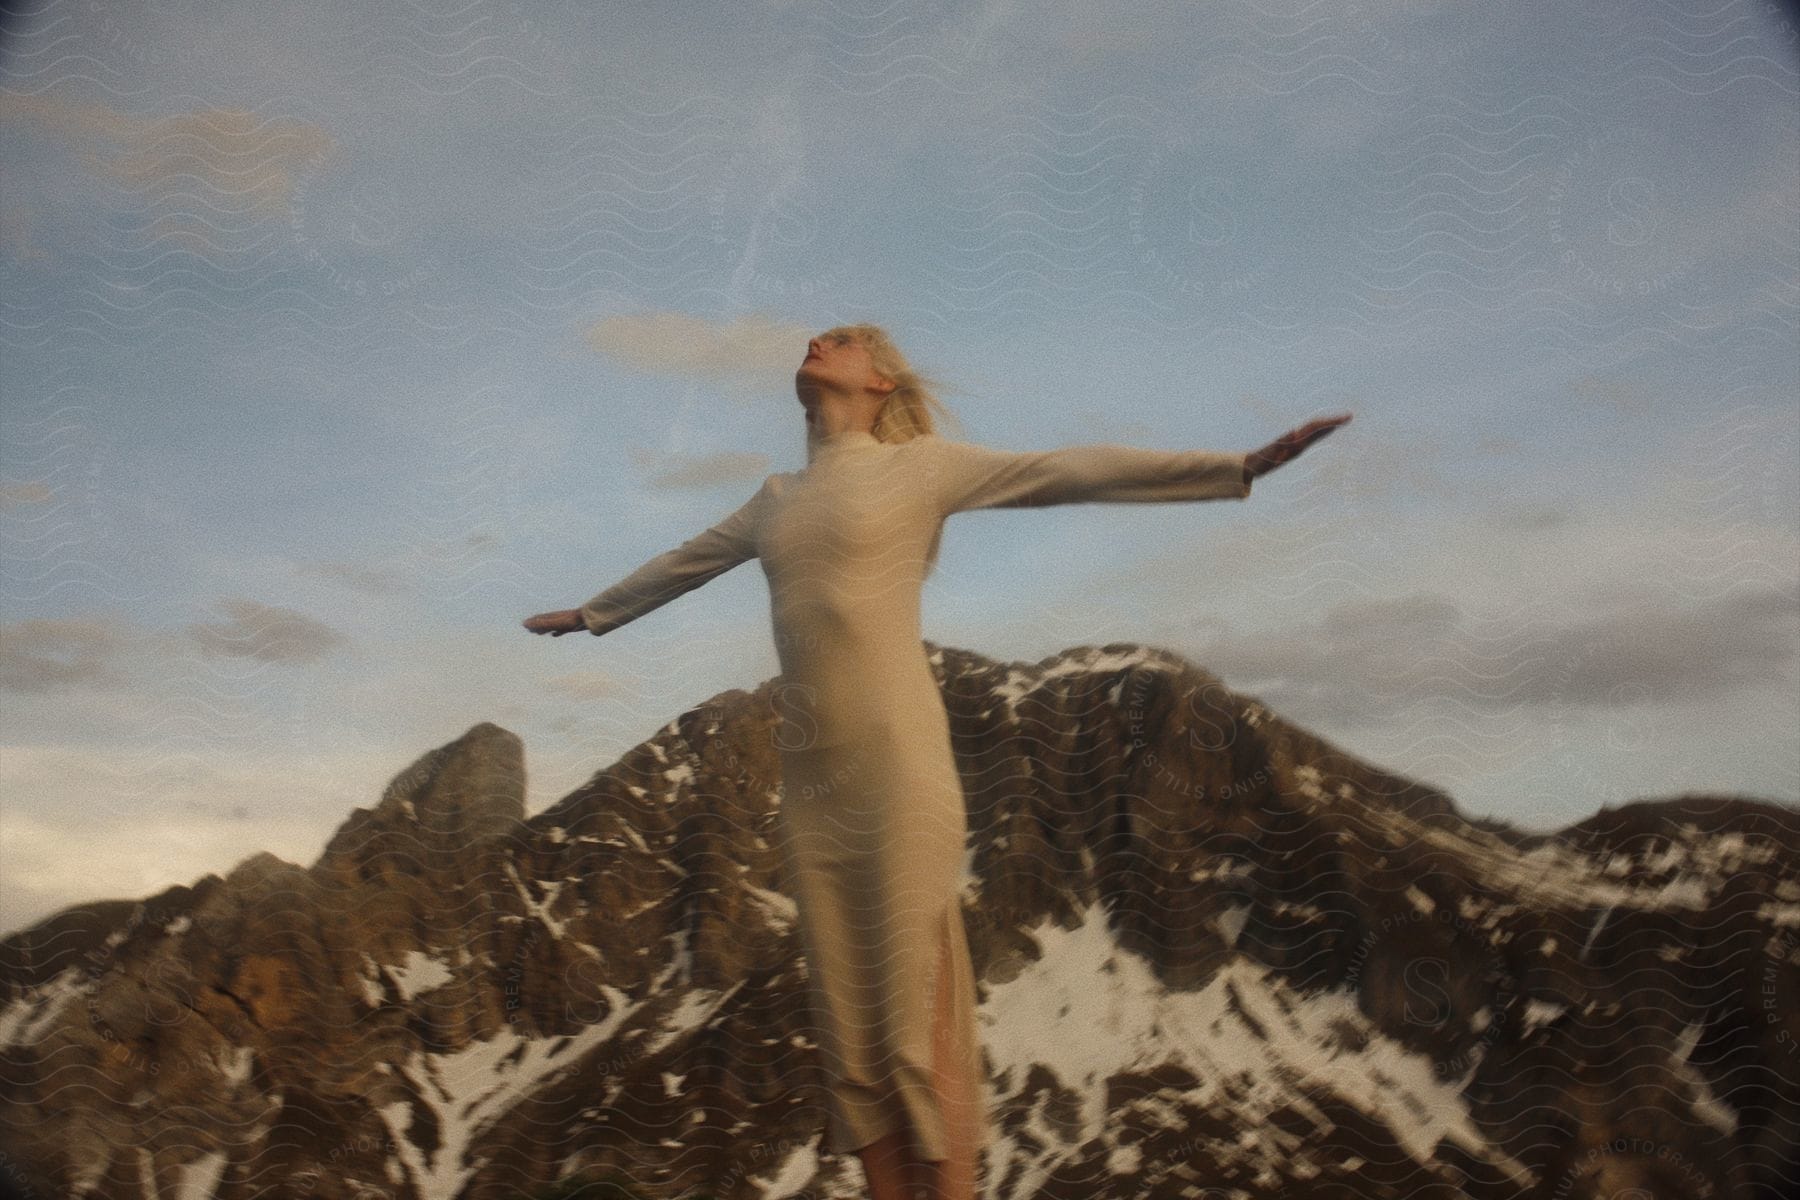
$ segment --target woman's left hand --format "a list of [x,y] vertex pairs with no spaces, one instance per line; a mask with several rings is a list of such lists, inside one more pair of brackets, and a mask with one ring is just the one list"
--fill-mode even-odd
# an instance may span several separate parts
[[1266,473],[1296,457],[1315,441],[1351,420],[1353,414],[1346,414],[1314,420],[1292,430],[1265,446],[1248,454],[1246,461],[1246,475],[1252,478]]
[[526,619],[523,623],[525,628],[532,632],[541,634],[547,633],[554,637],[569,633],[583,631],[587,628],[579,609],[572,609],[542,613]]

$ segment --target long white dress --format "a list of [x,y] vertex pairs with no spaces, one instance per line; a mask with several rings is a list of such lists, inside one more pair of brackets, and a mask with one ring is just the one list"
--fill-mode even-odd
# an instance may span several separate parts
[[[755,495],[723,520],[593,597],[581,610],[590,632],[603,635],[756,556],[767,577],[780,678],[773,694],[784,779],[777,829],[806,962],[816,1039],[830,1097],[824,1150],[847,1154],[905,1126],[923,1159],[947,1158],[948,1130],[932,1080],[932,1026],[937,986],[951,988],[953,1042],[973,1080],[982,1080],[975,985],[961,914],[960,887],[967,831],[965,801],[951,748],[946,710],[922,644],[920,605],[927,560],[948,514],[972,509],[1099,501],[1164,502],[1248,497],[1244,454],[1089,445],[1034,452],[1006,452],[932,435],[886,444],[863,430],[810,438],[805,469],[769,475]],[[989,1128],[983,1113],[972,1143],[985,1145]],[[946,946],[951,978],[937,978]]]

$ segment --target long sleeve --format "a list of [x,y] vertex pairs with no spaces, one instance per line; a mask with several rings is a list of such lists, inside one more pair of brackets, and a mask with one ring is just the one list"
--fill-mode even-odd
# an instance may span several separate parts
[[579,610],[589,631],[597,636],[621,627],[756,556],[755,537],[758,505],[768,488],[766,479],[762,489],[721,521],[678,546],[651,559],[623,579],[587,601]]
[[1247,453],[1200,450],[1168,451],[1109,444],[1089,444],[1044,451],[1009,452],[929,435],[935,443],[929,458],[931,482],[943,514],[979,508],[1038,506],[1080,502],[1160,502],[1247,498],[1252,491],[1244,473]]

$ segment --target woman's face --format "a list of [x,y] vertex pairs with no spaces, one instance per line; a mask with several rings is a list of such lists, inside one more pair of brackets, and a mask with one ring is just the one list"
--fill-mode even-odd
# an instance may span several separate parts
[[868,391],[880,392],[891,388],[891,384],[877,372],[868,348],[851,334],[829,331],[813,338],[808,342],[806,355],[796,373],[796,391],[803,404],[810,406],[823,388],[856,395]]

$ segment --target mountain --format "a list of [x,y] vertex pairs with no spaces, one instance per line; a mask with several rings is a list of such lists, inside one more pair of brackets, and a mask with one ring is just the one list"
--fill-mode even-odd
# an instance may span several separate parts
[[[1800,815],[1776,803],[1696,795],[1636,802],[1548,835],[1463,818],[1445,793],[1365,763],[1166,651],[1131,645],[1076,648],[1031,665],[926,644],[949,710],[971,812],[965,900],[996,1133],[985,1168],[988,1197],[1744,1199],[1794,1195],[1800,1157]],[[262,853],[188,888],[70,908],[0,944],[0,1183],[29,1197],[498,1200],[547,1195],[556,1179],[625,1175],[643,1197],[847,1197],[860,1195],[860,1164],[819,1154],[823,1096],[803,1001],[804,968],[770,832],[781,800],[772,681],[687,711],[544,813],[524,815],[524,749],[515,734],[483,722],[399,772],[372,809],[356,809],[309,868]]]

